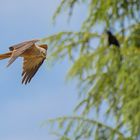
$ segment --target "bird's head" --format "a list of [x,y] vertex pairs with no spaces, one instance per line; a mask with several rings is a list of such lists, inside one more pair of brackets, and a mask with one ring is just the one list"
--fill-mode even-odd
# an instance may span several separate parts
[[40,47],[45,49],[46,51],[48,49],[48,45],[47,44],[38,45],[40,46]]
[[112,35],[111,31],[107,30],[106,32],[108,35]]

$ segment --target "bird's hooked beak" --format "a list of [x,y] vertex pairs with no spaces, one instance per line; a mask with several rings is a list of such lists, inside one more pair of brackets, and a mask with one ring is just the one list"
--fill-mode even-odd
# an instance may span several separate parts
[[45,49],[46,51],[48,49],[48,45],[47,44],[38,45],[40,46],[40,47]]

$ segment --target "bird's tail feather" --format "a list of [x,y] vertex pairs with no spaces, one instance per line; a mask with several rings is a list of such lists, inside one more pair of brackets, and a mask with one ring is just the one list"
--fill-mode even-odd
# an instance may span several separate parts
[[7,52],[9,53],[1,54],[0,55],[0,60],[8,58],[11,56],[12,52]]

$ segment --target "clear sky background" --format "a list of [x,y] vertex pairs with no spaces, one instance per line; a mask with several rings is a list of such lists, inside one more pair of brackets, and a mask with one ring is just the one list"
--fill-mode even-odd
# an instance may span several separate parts
[[[75,83],[71,82],[65,84],[65,76],[68,69],[70,67],[66,60],[50,68],[49,60],[46,61],[35,76],[29,85],[21,85],[21,78],[22,64],[21,59],[17,59],[15,63],[8,68],[6,68],[7,60],[0,61],[0,140],[56,140],[56,138],[52,136],[48,133],[47,128],[40,125],[44,120],[61,116],[66,115],[71,115],[77,99],[76,88]],[[20,42],[32,39],[41,38],[63,31],[75,30],[79,30],[80,26],[79,26],[83,20],[85,13],[84,8],[80,7],[79,9],[75,10],[75,14],[72,18],[71,23],[67,23],[67,14],[63,14],[59,17],[56,25],[54,27],[52,24],[51,17],[57,6],[60,0],[1,0],[0,3],[0,53],[3,53],[7,51],[9,46]]]

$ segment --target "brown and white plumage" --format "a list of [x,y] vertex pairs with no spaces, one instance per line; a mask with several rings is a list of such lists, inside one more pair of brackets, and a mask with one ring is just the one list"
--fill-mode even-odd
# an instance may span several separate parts
[[40,40],[30,40],[32,41],[28,41],[15,45],[14,45],[9,48],[10,52],[0,55],[0,60],[3,59],[11,57],[10,58],[10,59],[7,66],[9,66],[19,57],[23,57],[23,62],[22,83],[26,84],[29,83],[40,67],[46,58],[47,50],[48,46],[45,44],[41,45],[35,44]]

